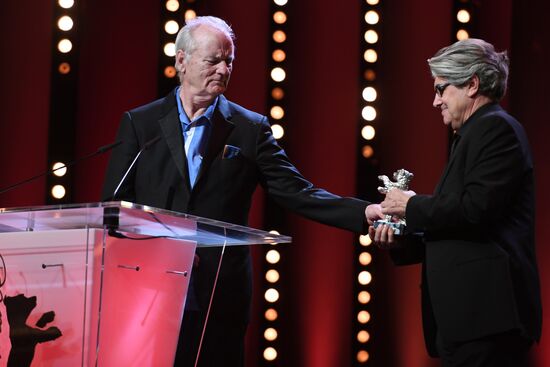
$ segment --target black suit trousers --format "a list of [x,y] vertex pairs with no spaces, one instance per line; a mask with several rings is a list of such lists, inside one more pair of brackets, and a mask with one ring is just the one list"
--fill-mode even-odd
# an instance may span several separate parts
[[496,334],[481,338],[465,342],[450,342],[443,340],[440,334],[437,337],[437,349],[442,361],[442,367],[528,367],[527,355],[532,342],[520,335],[519,329],[507,332]]

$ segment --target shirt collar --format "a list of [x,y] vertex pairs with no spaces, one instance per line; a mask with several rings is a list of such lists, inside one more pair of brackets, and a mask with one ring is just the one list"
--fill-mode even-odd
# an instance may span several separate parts
[[184,128],[189,128],[190,125],[204,117],[209,122],[211,122],[214,112],[216,106],[218,101],[218,97],[216,97],[203,114],[197,117],[191,121],[185,112],[183,108],[182,102],[180,96],[181,85],[175,89],[175,95],[177,103],[178,112],[179,118],[181,123]]

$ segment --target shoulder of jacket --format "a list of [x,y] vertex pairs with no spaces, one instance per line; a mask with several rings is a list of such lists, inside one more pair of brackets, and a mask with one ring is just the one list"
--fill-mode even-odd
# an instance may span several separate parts
[[243,107],[236,103],[230,101],[226,99],[222,100],[226,106],[221,108],[227,110],[223,112],[228,114],[231,122],[235,124],[255,125],[259,125],[268,123],[268,120],[266,116],[256,112]]

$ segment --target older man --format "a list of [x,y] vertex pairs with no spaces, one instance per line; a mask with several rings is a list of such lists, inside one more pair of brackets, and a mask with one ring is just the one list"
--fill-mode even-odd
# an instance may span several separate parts
[[[125,113],[120,124],[118,137],[123,143],[114,150],[107,172],[103,195],[104,200],[111,199],[115,188],[132,160],[145,143],[158,136],[160,140],[145,152],[118,192],[115,198],[239,224],[246,225],[253,192],[260,183],[271,196],[282,205],[313,220],[357,232],[364,231],[367,211],[371,220],[377,217],[376,210],[365,201],[337,196],[315,187],[300,174],[274,139],[267,118],[229,101],[222,94],[226,90],[233,66],[234,53],[233,32],[223,20],[213,17],[200,17],[187,22],[177,35],[175,65],[182,84],[166,97]],[[244,338],[247,324],[251,293],[251,269],[249,249],[244,247],[226,249],[199,360],[199,366],[243,366]],[[194,366],[198,347],[220,255],[220,249],[197,249],[198,258],[192,275],[175,366]]]
[[408,234],[398,239],[387,226],[369,230],[374,241],[382,247],[391,247],[392,257],[397,264],[423,263],[422,289],[424,332],[429,353],[433,356],[440,356],[444,367],[472,366],[513,367],[523,366],[529,346],[541,336],[541,309],[539,280],[535,255],[534,222],[535,193],[531,153],[525,132],[521,125],[497,104],[505,92],[508,73],[508,59],[505,52],[497,53],[491,44],[479,39],[467,39],[444,48],[428,61],[434,81],[434,106],[441,111],[443,122],[454,130],[454,138],[448,163],[433,194],[420,196],[410,191],[391,190],[380,205],[384,214],[406,217]]

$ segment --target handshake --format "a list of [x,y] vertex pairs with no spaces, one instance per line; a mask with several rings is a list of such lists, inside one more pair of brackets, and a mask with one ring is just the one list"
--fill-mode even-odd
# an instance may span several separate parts
[[406,225],[405,217],[407,202],[415,193],[407,189],[414,175],[405,169],[400,169],[394,172],[393,177],[395,181],[391,181],[387,176],[383,175],[378,177],[385,186],[378,187],[379,192],[386,195],[384,200],[379,204],[372,204],[367,207],[365,211],[366,216],[369,226],[369,235],[374,242],[380,247],[386,248],[393,246],[395,241],[394,236],[403,235]]

